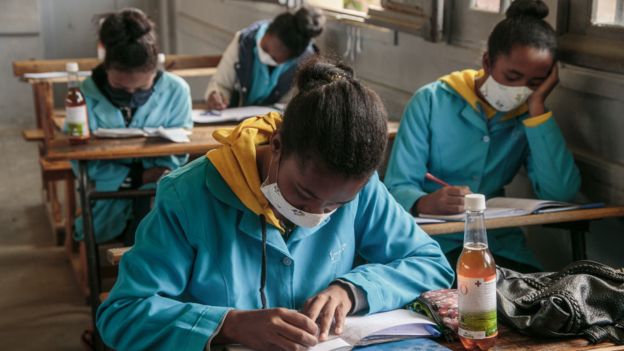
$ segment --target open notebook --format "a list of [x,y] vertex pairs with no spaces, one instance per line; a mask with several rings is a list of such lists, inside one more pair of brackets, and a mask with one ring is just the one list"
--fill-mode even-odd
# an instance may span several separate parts
[[94,136],[101,138],[121,138],[144,137],[161,137],[176,143],[183,143],[190,142],[189,136],[193,132],[182,128],[166,128],[161,127],[157,128],[107,128],[109,129],[99,128],[92,132]]
[[233,122],[239,122],[247,118],[264,115],[270,112],[280,112],[278,108],[267,106],[246,106],[244,107],[230,108],[219,111],[215,110],[193,110],[192,118],[195,123],[210,124],[215,124]]
[[[485,218],[495,218],[519,216],[538,213],[544,213],[557,212],[585,208],[603,207],[602,203],[581,205],[555,201],[533,199],[502,197],[496,197],[487,200],[486,205]],[[436,219],[450,221],[463,221],[465,217],[464,213],[452,215],[440,215],[420,214],[419,217],[427,219]]]
[[[440,335],[434,322],[422,315],[409,310],[400,309],[386,312],[363,316],[351,316],[346,318],[345,325],[343,329],[343,333],[339,336],[331,335],[328,340],[308,349],[310,351],[327,351],[350,350],[356,346],[361,346],[377,344],[420,337],[436,337]],[[241,346],[227,346],[225,350],[236,351],[250,350]]]

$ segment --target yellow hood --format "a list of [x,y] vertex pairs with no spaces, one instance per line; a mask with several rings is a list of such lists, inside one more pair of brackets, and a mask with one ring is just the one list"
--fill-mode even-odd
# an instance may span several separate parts
[[[461,71],[457,71],[445,76],[441,77],[440,80],[446,83],[471,105],[475,111],[479,111],[478,104],[482,106],[483,110],[488,118],[492,118],[496,113],[497,111],[487,103],[479,98],[475,91],[475,81],[480,78],[485,74],[483,69],[478,71],[470,69]],[[528,111],[528,107],[526,103],[522,105],[503,116],[502,120],[506,120],[520,115]]]
[[272,112],[266,115],[247,119],[234,128],[218,129],[213,135],[217,141],[224,145],[217,149],[209,151],[206,155],[237,197],[249,210],[258,215],[264,215],[268,223],[273,225],[283,231],[279,221],[272,210],[266,198],[260,190],[261,182],[256,161],[256,146],[268,143],[272,134],[278,129],[282,122],[280,113]]

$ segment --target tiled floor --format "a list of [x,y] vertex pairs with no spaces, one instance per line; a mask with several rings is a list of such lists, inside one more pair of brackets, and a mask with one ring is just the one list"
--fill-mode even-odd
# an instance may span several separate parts
[[89,317],[89,311],[78,288],[63,248],[55,246],[48,224],[41,198],[41,184],[39,168],[37,161],[38,154],[36,144],[23,141],[18,129],[0,129],[0,235],[0,312],[0,350],[82,350],[80,343],[80,335],[87,324]]

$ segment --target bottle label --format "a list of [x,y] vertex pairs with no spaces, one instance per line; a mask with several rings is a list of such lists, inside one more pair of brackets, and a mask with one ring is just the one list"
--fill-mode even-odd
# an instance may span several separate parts
[[67,132],[69,136],[74,137],[89,137],[89,131],[87,119],[87,112],[86,105],[82,106],[70,107],[66,107],[66,120]]
[[483,339],[495,335],[497,331],[496,290],[496,275],[484,278],[471,278],[458,275],[458,291],[459,299],[458,303],[459,311],[459,323],[458,334],[463,337],[471,339]]

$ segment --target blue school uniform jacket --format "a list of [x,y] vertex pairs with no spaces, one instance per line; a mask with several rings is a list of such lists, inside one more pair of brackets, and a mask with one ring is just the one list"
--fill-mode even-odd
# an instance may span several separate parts
[[[184,80],[170,73],[164,72],[154,85],[152,94],[146,103],[137,109],[128,128],[163,127],[170,128],[177,127],[192,128],[192,107],[189,86]],[[94,203],[93,210],[93,223],[97,242],[107,241],[121,234],[132,214],[132,200],[99,200]],[[87,104],[90,130],[101,128],[125,128],[126,126],[120,109],[114,106],[102,93],[98,88],[92,78],[88,78],[81,83],[81,88]],[[94,182],[96,191],[117,191],[129,172],[132,159],[88,161],[88,171],[89,179]],[[140,159],[144,169],[159,167],[164,167],[173,170],[184,164],[188,159],[187,155],[161,157]],[[82,240],[84,234],[81,216],[75,223],[75,235],[77,240]],[[78,167],[77,162],[72,162],[74,173],[78,176]]]
[[[142,222],[137,232],[136,244],[121,260],[119,277],[108,298],[98,310],[97,326],[105,342],[111,347],[121,350],[202,350],[218,331],[229,309],[257,309],[261,307],[259,292],[262,250],[261,219],[242,204],[209,160],[203,157],[161,179],[159,183],[155,207]],[[333,280],[342,279],[350,282],[363,291],[368,304],[367,314],[401,307],[425,291],[447,287],[452,283],[453,273],[439,247],[392,198],[375,174],[352,201],[340,208],[319,226],[311,229],[296,227],[286,243],[277,228],[267,224],[267,306],[301,309],[306,299],[326,288]],[[357,253],[370,263],[352,268]]]
[[[525,105],[510,113],[492,111],[493,115],[487,116],[483,104],[474,99],[467,99],[448,83],[449,79],[444,79],[425,86],[417,91],[406,107],[394,145],[384,181],[391,193],[405,209],[410,210],[419,198],[441,188],[438,184],[425,180],[425,173],[429,172],[450,184],[469,186],[472,192],[485,194],[487,198],[504,195],[503,187],[510,183],[521,167],[525,167],[535,192],[538,198],[565,201],[571,200],[580,188],[580,175],[558,126],[550,113],[530,119]],[[494,253],[513,260],[539,267],[524,244],[524,238],[521,231],[490,231],[489,240],[490,248]],[[434,236],[445,253],[462,246],[463,235]],[[469,80],[476,75],[477,71],[465,71],[450,75],[456,78]]]

